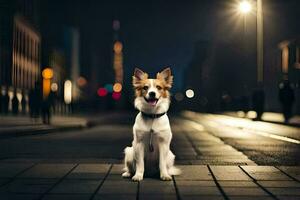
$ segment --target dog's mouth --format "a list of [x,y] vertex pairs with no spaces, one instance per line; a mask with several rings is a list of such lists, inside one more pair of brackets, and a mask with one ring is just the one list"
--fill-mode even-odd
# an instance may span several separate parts
[[155,106],[157,104],[158,100],[157,98],[148,98],[148,99],[145,97],[144,96],[145,101],[152,106]]

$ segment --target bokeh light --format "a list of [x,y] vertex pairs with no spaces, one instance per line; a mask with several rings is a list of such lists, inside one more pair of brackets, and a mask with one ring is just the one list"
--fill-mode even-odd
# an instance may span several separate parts
[[184,99],[184,95],[180,92],[176,93],[174,97],[176,101],[182,101]]
[[113,91],[116,92],[121,92],[122,88],[122,84],[118,83],[115,83],[113,86]]
[[113,92],[112,94],[112,98],[115,100],[119,100],[121,97],[121,93],[119,92]]
[[105,84],[104,88],[108,91],[107,92],[111,93],[112,91],[113,93],[113,85],[111,84]]
[[72,82],[70,80],[66,80],[64,84],[64,100],[66,104],[70,104],[72,100]]
[[186,97],[189,98],[193,98],[194,96],[195,95],[193,90],[192,89],[188,89],[187,91],[186,89]]
[[108,93],[107,89],[105,88],[99,88],[97,91],[98,96],[103,97],[107,95]]
[[51,90],[52,92],[56,92],[58,89],[58,84],[56,83],[52,83],[51,86]]
[[50,68],[45,68],[42,72],[42,77],[45,79],[51,79],[53,76],[53,70]]
[[84,77],[80,76],[77,80],[77,83],[79,87],[84,87],[87,83],[87,81]]
[[114,49],[115,53],[121,53],[123,46],[121,42],[117,41],[116,41],[114,45]]

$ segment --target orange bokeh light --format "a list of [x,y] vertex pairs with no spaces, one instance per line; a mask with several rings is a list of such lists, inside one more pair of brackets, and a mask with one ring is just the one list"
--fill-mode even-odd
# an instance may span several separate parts
[[118,83],[115,83],[113,86],[113,91],[116,92],[121,92],[122,88],[122,84]]

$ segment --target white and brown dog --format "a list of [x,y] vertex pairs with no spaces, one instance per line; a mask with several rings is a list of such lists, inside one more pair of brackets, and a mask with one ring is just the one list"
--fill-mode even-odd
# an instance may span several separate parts
[[170,145],[172,137],[172,134],[168,117],[166,113],[168,111],[170,103],[170,95],[169,91],[172,86],[173,79],[170,68],[168,68],[157,74],[156,79],[149,79],[148,74],[139,69],[136,68],[134,72],[133,81],[133,86],[135,90],[135,107],[140,111],[136,117],[134,126],[133,127],[133,138],[132,147],[125,147],[125,164],[123,177],[132,177],[132,180],[136,181],[140,181],[143,179],[144,173],[150,175],[157,174],[159,171],[161,180],[172,180],[172,175],[180,175],[180,170],[173,166],[175,157],[170,149]]

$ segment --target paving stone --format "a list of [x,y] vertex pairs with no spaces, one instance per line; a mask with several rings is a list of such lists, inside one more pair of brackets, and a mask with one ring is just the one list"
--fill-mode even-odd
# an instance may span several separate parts
[[222,187],[259,187],[252,181],[218,181],[218,182],[221,186]]
[[75,165],[76,164],[39,164],[28,170],[19,176],[19,178],[60,178],[62,177],[70,171]]
[[[252,196],[230,196],[230,200],[254,200],[254,197]],[[255,196],[255,200],[274,200],[272,197],[262,196]]]
[[107,173],[109,169],[110,165],[108,164],[81,164],[77,166],[66,178],[71,179],[102,179]]
[[216,186],[214,187],[199,186],[195,185],[191,185],[189,186],[181,186],[178,188],[180,193],[180,194],[185,195],[221,195],[220,191],[219,190]]
[[[233,166],[242,165],[252,165],[254,164],[248,161],[246,162],[237,160],[233,161],[226,161],[226,162],[223,160],[189,160],[189,164],[194,165],[207,165],[205,164],[214,165],[223,165],[221,166],[227,165],[225,166],[230,166],[235,165]],[[186,164],[185,162],[184,164]]]
[[215,182],[213,181],[194,181],[186,180],[188,181],[184,180],[176,180],[175,178],[177,187],[186,186],[198,186],[200,187],[204,186],[208,186],[212,187],[216,186]]
[[132,195],[120,194],[98,194],[100,195],[96,195],[93,199],[94,200],[109,200],[107,199],[112,200],[136,200],[136,195]]
[[0,199],[3,200],[38,200],[40,196],[41,195],[33,194],[0,194]]
[[279,168],[284,171],[284,172],[288,174],[294,178],[295,178],[300,181],[300,167],[298,166],[279,166],[281,167],[277,167]]
[[289,177],[284,174],[274,167],[272,166],[243,166],[241,167],[255,179],[258,180],[291,180]]
[[153,195],[145,194],[147,195],[141,194],[139,195],[139,199],[144,200],[177,200],[177,198],[175,194],[163,194]]
[[51,190],[50,193],[55,194],[91,194],[96,191],[96,189],[101,182],[102,181],[94,180],[69,180],[65,179]]
[[229,196],[261,196],[268,196],[268,194],[260,188],[252,187],[223,187],[224,192]]
[[28,168],[34,164],[30,163],[25,163],[19,164],[21,163],[1,163],[0,166],[0,178],[11,178],[13,177],[22,171]]
[[202,200],[200,199],[207,200],[224,200],[224,197],[220,195],[219,196],[215,195],[200,195],[202,196],[198,195],[182,195],[182,199],[185,200]]
[[213,180],[213,179],[207,167],[208,166],[203,165],[199,165],[195,166],[191,165],[179,165],[181,166],[177,166],[182,170],[182,174],[178,176],[175,177],[176,180]]
[[42,194],[44,193],[54,185],[57,181],[56,179],[15,179],[14,181],[10,183],[3,187],[1,187],[0,192],[3,193],[23,193],[38,194]]
[[258,183],[264,187],[277,187],[282,188],[293,187],[300,188],[300,183],[295,181],[258,181]]
[[238,181],[245,180],[251,180],[251,178],[244,173],[238,166],[210,166],[212,171],[215,176],[217,180],[240,180]]
[[89,200],[91,196],[89,193],[89,195],[83,194],[85,195],[79,194],[74,195],[70,194],[48,194],[44,196],[42,200],[68,200],[66,199],[73,200]]
[[120,194],[133,195],[137,193],[137,190],[138,186],[137,182],[133,182],[132,180],[122,181],[118,181],[112,180],[114,181],[108,180],[106,180],[103,184],[98,192],[98,194]]
[[151,194],[175,194],[175,188],[173,182],[174,181],[164,181],[152,179],[144,179],[144,180],[140,182],[139,189],[139,193],[140,195]]
[[180,194],[185,195],[221,195],[214,181],[176,181],[176,184]]
[[300,200],[300,196],[277,196],[278,199],[283,200]]
[[300,189],[298,188],[276,188],[278,187],[274,188],[269,187],[266,189],[277,196],[278,195],[286,195],[293,196],[291,195],[296,196],[300,196]]

